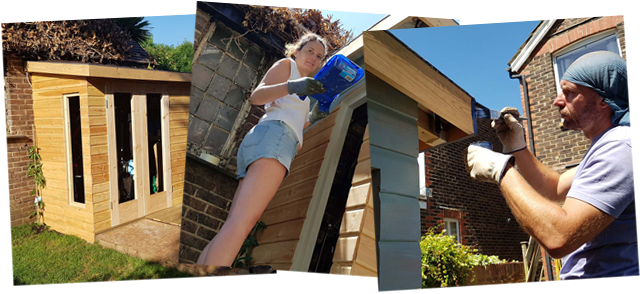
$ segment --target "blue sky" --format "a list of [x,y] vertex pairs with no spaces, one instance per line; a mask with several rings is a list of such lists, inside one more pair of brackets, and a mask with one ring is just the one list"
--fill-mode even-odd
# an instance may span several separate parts
[[510,60],[538,23],[538,21],[456,26],[446,27],[393,30],[389,31],[470,94],[481,104],[491,109],[499,110],[506,106],[510,106],[522,109],[519,83],[518,79],[510,79],[506,69]]
[[[469,25],[449,27],[391,30],[391,32],[435,67],[474,97],[480,103],[489,108],[499,110],[505,106],[510,106],[522,109],[518,80],[510,79],[506,69],[509,61],[537,24],[537,21],[508,23]],[[179,44],[186,40],[193,40],[195,15],[182,15],[178,16],[162,16],[146,18],[151,24],[155,42],[171,45]],[[334,20],[339,19],[346,30],[353,29],[355,37],[385,16],[381,14],[358,13],[323,10],[324,15],[332,14]]]
[[155,43],[160,43],[168,45],[177,45],[186,40],[193,42],[195,25],[195,14],[190,15],[161,16],[149,17],[144,17],[150,24]]

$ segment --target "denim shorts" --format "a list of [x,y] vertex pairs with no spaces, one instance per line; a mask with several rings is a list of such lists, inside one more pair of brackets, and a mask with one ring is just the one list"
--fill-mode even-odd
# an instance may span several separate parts
[[255,161],[261,158],[273,158],[279,161],[286,169],[286,178],[289,174],[290,165],[297,152],[299,142],[295,133],[287,124],[279,120],[269,120],[261,122],[255,126],[247,133],[238,149],[237,158],[237,166],[238,170],[237,179],[246,177],[247,168]]

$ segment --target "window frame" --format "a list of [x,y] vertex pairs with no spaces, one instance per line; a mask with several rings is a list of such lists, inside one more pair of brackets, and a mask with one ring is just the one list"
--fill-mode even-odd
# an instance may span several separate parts
[[[74,190],[73,157],[71,131],[71,127],[69,103],[69,98],[74,97],[78,97],[79,101],[80,114],[82,122],[82,112],[81,97],[80,93],[62,94],[63,102],[63,118],[64,128],[65,154],[67,169],[67,183],[68,191],[67,196],[69,205],[84,209],[86,208],[87,198],[87,192],[85,189],[85,203],[77,202],[74,199]],[[83,175],[83,189],[85,184],[85,178]],[[82,139],[82,123],[81,121],[81,141]],[[80,144],[84,146],[84,141]],[[83,168],[83,174],[84,172],[84,166]],[[80,151],[82,154],[82,149]]]
[[557,60],[561,57],[570,53],[576,51],[585,46],[602,40],[610,37],[614,36],[617,44],[618,54],[622,57],[622,51],[618,33],[616,29],[610,29],[603,32],[597,33],[582,40],[576,42],[552,54],[552,60],[554,72],[554,76],[556,89],[557,93],[561,92],[560,82],[561,76],[558,69],[558,64]]
[[459,219],[451,218],[444,218],[443,221],[444,225],[444,229],[445,229],[447,233],[447,229],[448,223],[455,223],[456,225],[456,241],[460,243],[461,243],[461,236],[460,221]]

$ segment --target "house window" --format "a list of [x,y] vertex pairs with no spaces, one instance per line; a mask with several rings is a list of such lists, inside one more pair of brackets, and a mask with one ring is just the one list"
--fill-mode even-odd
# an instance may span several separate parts
[[426,181],[425,168],[426,170],[425,163],[425,154],[426,153],[422,152],[418,155],[419,176],[419,186],[420,196],[426,197],[427,196],[426,191]]
[[418,199],[420,207],[420,209],[427,209],[427,192],[426,181],[425,168],[426,170],[425,163],[425,154],[426,153],[422,152],[418,154],[418,159],[417,157],[418,162],[419,172],[419,192],[420,194]]
[[67,172],[70,179],[68,186],[70,198],[70,203],[74,203],[85,204],[83,157],[80,105],[80,97],[77,95],[64,95],[65,122],[67,165],[68,165]]
[[558,93],[562,91],[559,84],[564,73],[573,62],[585,54],[596,51],[609,51],[621,55],[619,43],[616,32],[612,31],[599,34],[584,41],[578,43],[570,47],[566,50],[561,51],[556,55],[553,58],[554,67],[556,82]]
[[451,236],[455,236],[457,241],[457,242],[461,243],[461,239],[459,227],[459,220],[457,219],[446,218],[444,219],[444,223],[445,231],[446,229],[445,235]]

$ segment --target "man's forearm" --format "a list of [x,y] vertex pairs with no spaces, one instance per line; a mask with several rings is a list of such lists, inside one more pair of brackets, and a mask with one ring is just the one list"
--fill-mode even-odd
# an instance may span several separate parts
[[515,156],[515,161],[520,173],[523,177],[533,189],[546,198],[557,203],[563,203],[565,199],[566,193],[558,188],[560,178],[560,174],[540,163],[528,149],[526,149],[510,154]]
[[563,219],[564,210],[559,206],[548,200],[533,189],[517,171],[512,166],[508,166],[502,181],[500,185],[500,189],[506,200],[512,212],[524,230],[546,248],[556,248],[561,246],[566,242],[565,235],[560,230],[558,220]]

